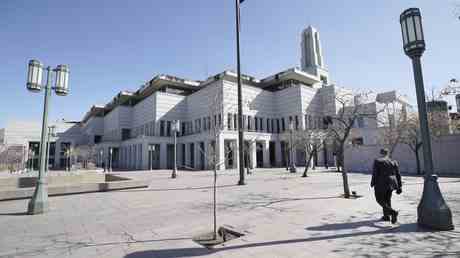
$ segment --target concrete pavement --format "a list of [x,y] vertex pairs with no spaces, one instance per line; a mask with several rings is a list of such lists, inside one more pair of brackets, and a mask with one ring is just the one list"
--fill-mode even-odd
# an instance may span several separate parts
[[394,207],[400,210],[400,227],[394,228],[387,223],[377,221],[381,216],[381,210],[374,200],[373,193],[369,186],[370,176],[363,174],[350,174],[351,189],[364,197],[357,199],[345,199],[338,197],[342,193],[341,174],[322,171],[311,172],[309,178],[301,178],[301,173],[291,174],[283,169],[264,169],[247,176],[247,186],[237,186],[238,177],[236,171],[220,172],[218,180],[218,225],[227,224],[241,229],[246,235],[210,250],[206,249],[192,241],[192,237],[212,230],[212,172],[180,172],[177,179],[170,179],[170,171],[136,172],[120,172],[121,176],[127,173],[132,177],[151,180],[150,188],[101,193],[95,193],[54,197],[50,198],[50,212],[42,215],[26,216],[27,200],[0,202],[0,257],[160,257],[164,258],[183,257],[432,257],[460,257],[460,197],[460,178],[439,178],[441,189],[453,213],[456,231],[434,232],[418,228],[416,222],[416,209],[424,183],[421,177],[404,177],[404,194],[393,197]]

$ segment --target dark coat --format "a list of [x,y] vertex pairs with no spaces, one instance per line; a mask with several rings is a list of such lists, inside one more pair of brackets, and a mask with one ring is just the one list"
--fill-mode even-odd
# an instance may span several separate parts
[[386,157],[382,157],[384,158],[379,158],[374,161],[373,169],[373,173],[371,183],[371,187],[375,187],[376,190],[380,190],[384,191],[391,190],[401,189],[402,185],[401,180],[401,176],[399,170],[399,166],[398,162]]

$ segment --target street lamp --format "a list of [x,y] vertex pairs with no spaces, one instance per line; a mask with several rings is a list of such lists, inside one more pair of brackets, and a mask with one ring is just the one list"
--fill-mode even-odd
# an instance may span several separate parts
[[111,147],[109,147],[109,153],[108,168],[108,172],[111,172],[112,170],[113,154],[113,148]]
[[296,173],[296,167],[294,159],[294,149],[293,138],[294,124],[292,121],[289,123],[290,141],[290,172],[292,173]]
[[56,126],[50,126],[48,127],[47,144],[46,162],[46,170],[44,171],[48,172],[49,162],[50,143],[50,138],[55,136],[55,132]]
[[[45,90],[43,116],[41,135],[39,156],[40,154],[40,165],[37,183],[34,193],[28,205],[28,214],[40,214],[46,212],[49,206],[48,201],[47,183],[45,171],[47,166],[46,157],[46,138],[48,126],[47,125],[49,99],[51,95],[51,90],[54,90],[57,95],[64,96],[68,94],[68,82],[69,70],[67,65],[59,65],[53,70],[50,66],[46,67],[47,75],[46,85],[42,85],[43,64],[37,60],[31,60],[28,65],[27,89],[33,92],[40,92],[43,87]],[[52,81],[52,72],[55,72],[55,86],[51,87]]]
[[173,130],[174,144],[174,152],[173,157],[174,161],[173,167],[172,178],[176,178],[177,176],[177,137],[178,132],[179,134],[180,128],[180,122],[179,120],[175,120],[174,122],[173,120],[172,132]]
[[406,55],[411,58],[412,62],[415,82],[421,133],[423,145],[423,153],[425,172],[423,195],[417,209],[418,215],[418,225],[440,230],[450,230],[454,229],[451,211],[444,200],[437,181],[437,177],[434,173],[431,146],[430,132],[428,126],[426,104],[425,99],[423,78],[420,58],[425,50],[425,43],[420,10],[417,8],[409,8],[400,15],[400,22],[402,31],[403,47]]
[[238,126],[239,160],[239,180],[238,185],[245,185],[244,174],[244,140],[243,129],[244,131],[243,125],[242,102],[242,89],[241,76],[240,53],[240,4],[245,0],[235,0],[236,6],[236,33],[237,55],[237,91],[238,113]]

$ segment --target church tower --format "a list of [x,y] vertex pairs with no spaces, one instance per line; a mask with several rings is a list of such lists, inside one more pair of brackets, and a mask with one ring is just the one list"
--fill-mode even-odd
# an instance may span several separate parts
[[301,70],[308,73],[316,76],[320,78],[323,82],[323,84],[329,84],[329,77],[327,69],[325,67],[322,51],[319,33],[316,29],[310,26],[302,32],[301,39]]

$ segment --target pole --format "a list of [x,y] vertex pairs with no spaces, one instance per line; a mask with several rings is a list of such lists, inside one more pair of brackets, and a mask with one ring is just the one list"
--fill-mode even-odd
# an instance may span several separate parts
[[[176,153],[177,137],[177,132],[176,128],[173,131],[174,137],[174,145],[173,162],[174,162],[173,167],[172,178],[176,178],[177,176],[177,157]],[[177,126],[177,124],[173,125],[176,127]]]
[[452,216],[451,211],[444,199],[440,190],[434,170],[432,157],[430,133],[428,123],[424,89],[423,77],[420,58],[420,54],[412,57],[413,70],[416,87],[416,91],[420,124],[421,131],[424,164],[425,171],[423,195],[417,209],[418,217],[418,224],[430,228],[441,230],[453,230],[454,226],[452,222]]
[[49,163],[49,159],[50,145],[50,136],[51,130],[48,126],[47,140],[47,144],[46,159],[46,167],[45,171],[48,172]]
[[236,39],[237,49],[237,80],[238,85],[237,89],[238,93],[238,136],[239,158],[239,180],[238,185],[245,185],[244,164],[244,148],[243,144],[244,138],[243,131],[242,98],[241,72],[240,59],[240,0],[235,0],[236,6],[236,35],[237,41]]
[[292,173],[296,173],[296,169],[294,160],[294,156],[293,139],[292,140],[293,133],[293,129],[290,129],[290,172]]
[[46,150],[45,146],[46,144],[46,137],[48,126],[47,127],[48,110],[48,106],[49,98],[51,94],[51,67],[46,67],[47,75],[47,80],[45,88],[44,105],[42,125],[41,135],[41,139],[39,152],[40,158],[38,178],[33,196],[32,197],[28,204],[28,214],[38,214],[45,213],[48,209],[48,200],[47,183],[45,171],[46,163],[46,158],[45,154]]

